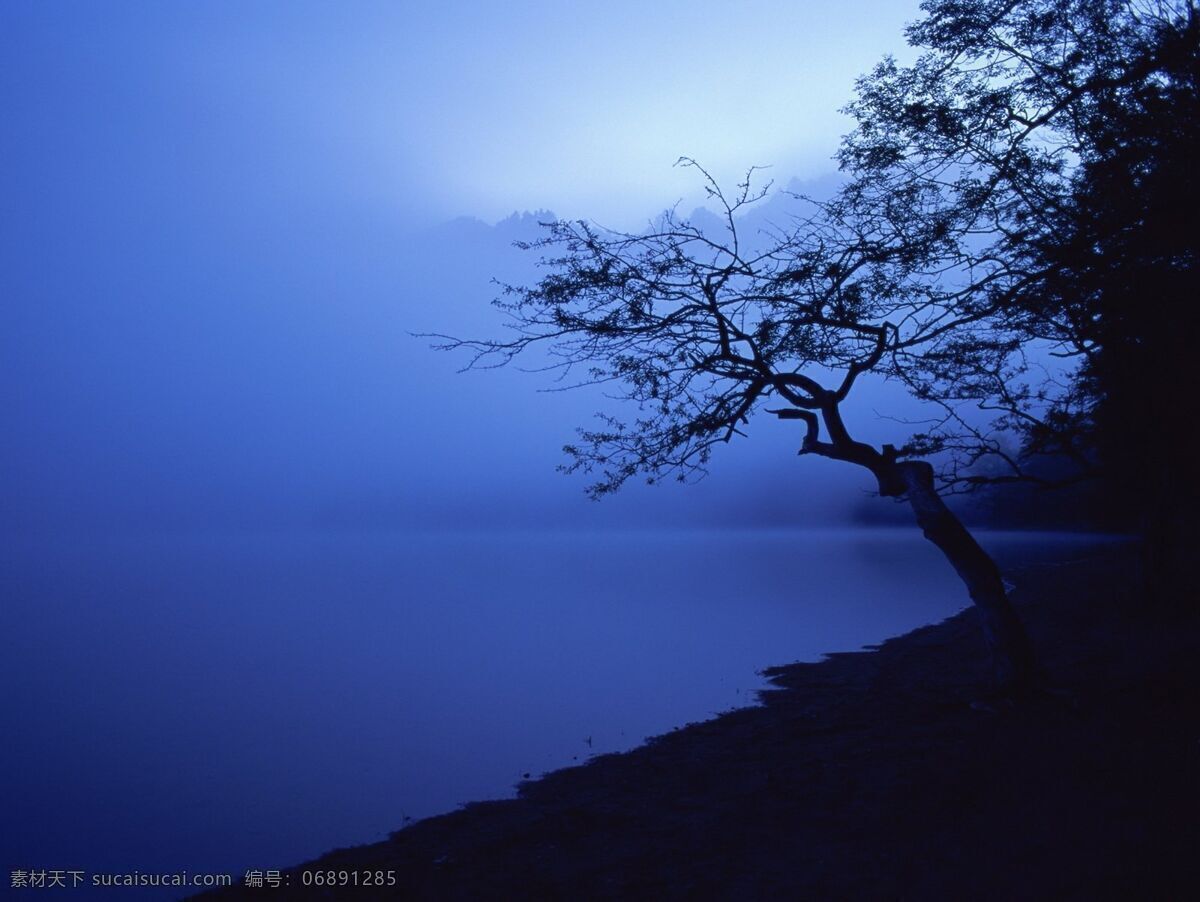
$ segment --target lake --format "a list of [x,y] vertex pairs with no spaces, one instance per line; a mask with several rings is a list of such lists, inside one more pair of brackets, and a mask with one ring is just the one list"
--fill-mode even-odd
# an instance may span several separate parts
[[[3,864],[10,870],[74,870],[88,873],[211,872],[281,869],[335,847],[379,840],[406,822],[479,799],[507,797],[520,779],[639,744],[644,737],[754,701],[761,668],[854,649],[953,614],[968,602],[955,574],[915,529],[835,531],[668,531],[206,535],[9,541],[0,560],[0,628],[4,637]],[[1007,556],[1066,557],[1095,537],[992,533],[982,541]],[[179,892],[120,890],[131,898],[171,898]]]

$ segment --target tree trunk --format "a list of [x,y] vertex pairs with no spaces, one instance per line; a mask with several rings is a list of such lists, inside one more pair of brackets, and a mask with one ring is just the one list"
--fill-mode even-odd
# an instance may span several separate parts
[[932,467],[925,462],[909,461],[895,466],[923,534],[941,550],[964,582],[974,603],[991,657],[994,678],[998,689],[1007,694],[1017,695],[1027,693],[1039,683],[1038,670],[1030,640],[1008,597],[997,565],[940,497],[934,484]]
[[1195,483],[1181,466],[1172,467],[1164,454],[1157,460],[1151,458],[1146,467],[1145,490],[1141,499],[1141,533],[1143,580],[1150,609],[1166,616],[1179,616],[1196,612],[1196,594],[1193,587],[1195,549],[1200,546],[1200,532],[1197,528]]

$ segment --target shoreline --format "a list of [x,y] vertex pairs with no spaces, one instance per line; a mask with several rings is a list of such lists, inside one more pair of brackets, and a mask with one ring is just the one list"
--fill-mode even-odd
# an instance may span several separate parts
[[[334,851],[287,871],[287,898],[767,898],[1117,898],[1194,886],[1190,869],[1200,837],[1194,812],[1200,807],[1200,633],[1195,619],[1162,623],[1139,608],[1135,550],[1123,545],[1080,560],[1026,565],[1001,562],[1057,694],[1013,709],[986,702],[984,654],[970,610],[863,650],[764,670],[773,687],[760,691],[761,704],[675,729],[628,752],[608,754],[519,784],[517,798],[476,803],[407,825],[382,842]],[[302,887],[299,875],[305,870],[394,871],[394,887]],[[272,890],[234,887],[196,899],[258,898]]]

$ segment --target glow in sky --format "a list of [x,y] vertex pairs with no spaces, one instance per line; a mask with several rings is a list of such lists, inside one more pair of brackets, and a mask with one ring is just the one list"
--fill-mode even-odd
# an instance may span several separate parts
[[289,130],[302,154],[320,153],[343,189],[442,215],[475,215],[492,220],[518,209],[552,208],[561,215],[636,220],[683,196],[699,199],[694,174],[671,169],[678,156],[691,155],[725,181],[734,182],[749,165],[770,165],[777,180],[824,175],[847,121],[836,112],[851,96],[853,80],[887,52],[903,52],[902,26],[918,14],[914,0],[879,0],[834,6],[824,2],[617,2],[600,5],[527,1],[514,3],[205,5],[186,28],[179,23],[179,8],[144,27],[174,45],[162,62],[218,102],[248,108],[264,127]]
[[[439,225],[462,215],[495,222],[515,211],[543,209],[632,229],[680,199],[685,214],[704,199],[694,172],[672,167],[679,155],[693,156],[729,185],[750,165],[771,165],[777,183],[829,174],[853,80],[889,51],[904,52],[902,24],[918,15],[914,3],[700,2],[577,4],[573,3],[139,2],[78,3],[8,0],[0,4],[0,194],[0,384],[0,414],[13,428],[0,453],[4,523],[77,522],[198,522],[220,503],[229,520],[261,521],[270,504],[309,512],[347,500],[438,498],[444,518],[464,520],[443,499],[504,489],[582,501],[581,486],[554,474],[562,443],[594,412],[586,396],[538,395],[539,382],[515,371],[465,381],[454,373],[462,365],[410,337],[413,330],[488,335],[498,329],[491,278],[533,279],[533,261],[510,248],[514,237],[536,237],[536,226]],[[792,433],[773,424],[749,449],[792,467]],[[727,467],[731,496],[744,497],[748,465]],[[481,459],[479,435],[502,436]]]

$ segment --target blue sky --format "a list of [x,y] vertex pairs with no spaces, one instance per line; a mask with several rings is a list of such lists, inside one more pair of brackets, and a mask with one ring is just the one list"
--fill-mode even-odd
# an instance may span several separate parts
[[771,165],[785,178],[823,174],[846,122],[836,111],[850,97],[853,79],[886,52],[902,50],[901,27],[917,13],[912,2],[760,3],[616,2],[592,9],[569,3],[105,3],[6,2],[6,100],[35,118],[33,133],[23,135],[43,153],[58,139],[66,156],[105,152],[111,162],[157,166],[156,153],[177,153],[202,166],[229,165],[267,180],[275,190],[317,194],[327,191],[424,215],[473,215],[495,220],[514,210],[551,208],[563,215],[619,219],[642,216],[696,190],[692,176],[670,168],[679,155],[693,156],[726,180],[752,164]]
[[5,214],[0,225],[1,411],[14,432],[0,452],[9,523],[194,519],[221,505],[235,512],[365,505],[402,508],[423,493],[495,493],[503,483],[576,498],[581,487],[552,473],[562,444],[589,412],[587,399],[550,399],[519,373],[462,381],[451,362],[407,336],[415,329],[494,330],[489,277],[530,272],[507,246],[514,230],[439,225],[463,215],[494,223],[514,211],[542,209],[632,227],[680,199],[685,210],[702,200],[694,172],[671,167],[679,155],[692,155],[728,183],[750,165],[768,165],[779,184],[828,174],[854,79],[888,51],[903,52],[902,24],[918,14],[913,3],[681,3],[581,5],[561,3],[64,3],[9,0],[0,7],[0,158]]

